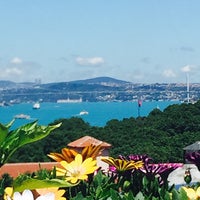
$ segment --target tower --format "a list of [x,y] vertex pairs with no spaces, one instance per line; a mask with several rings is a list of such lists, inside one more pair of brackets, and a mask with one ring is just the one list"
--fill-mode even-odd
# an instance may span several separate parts
[[189,92],[189,73],[186,74],[187,84],[187,103],[191,102],[190,101]]

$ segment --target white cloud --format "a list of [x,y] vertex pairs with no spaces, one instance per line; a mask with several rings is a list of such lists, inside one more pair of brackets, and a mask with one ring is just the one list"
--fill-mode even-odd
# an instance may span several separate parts
[[184,72],[190,72],[192,69],[193,68],[189,65],[187,65],[183,67],[180,69]]
[[7,76],[12,75],[20,75],[24,73],[18,68],[14,67],[12,68],[7,68],[5,69],[5,73]]
[[172,78],[176,77],[176,75],[174,71],[170,69],[167,69],[163,71],[163,76],[168,78]]
[[4,64],[5,65],[1,64],[0,67],[0,79],[13,81],[18,82],[30,81],[34,81],[37,78],[41,78],[41,76],[47,72],[45,71],[42,72],[42,66],[38,63],[31,61],[24,61],[21,59],[17,57],[13,57],[15,58],[11,59]]
[[10,62],[13,64],[21,64],[22,62],[23,61],[19,58],[18,57],[14,57]]
[[101,57],[92,57],[88,58],[78,57],[77,56],[76,61],[79,65],[99,65],[104,63],[105,62],[103,58]]
[[0,79],[9,80],[11,80],[16,81],[18,77],[20,77],[23,73],[23,71],[16,67],[8,67],[10,68],[6,67],[8,68],[2,69],[2,71],[0,71]]

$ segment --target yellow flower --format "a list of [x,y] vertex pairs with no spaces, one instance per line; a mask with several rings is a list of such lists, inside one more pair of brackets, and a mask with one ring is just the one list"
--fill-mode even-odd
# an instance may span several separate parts
[[11,197],[13,194],[13,188],[11,187],[6,187],[4,191],[4,198],[5,200],[10,199],[11,199]]
[[90,144],[92,145],[87,146],[83,149],[81,153],[84,161],[86,159],[88,158],[91,157],[94,159],[101,154],[102,149],[103,150],[101,145],[97,145],[97,146]]
[[188,198],[190,199],[188,200],[195,200],[199,199],[200,195],[200,187],[196,188],[198,189],[196,190],[192,188],[186,187],[183,186],[182,188],[184,189],[187,194]]
[[200,197],[200,187],[198,187],[196,191],[197,196]]
[[91,157],[86,159],[83,162],[83,158],[81,154],[77,154],[75,158],[75,160],[70,163],[68,163],[65,161],[61,161],[60,163],[63,167],[64,169],[56,167],[57,176],[65,176],[67,181],[70,181],[71,183],[75,183],[79,180],[85,180],[88,178],[88,174],[91,174],[95,172],[98,168],[96,164],[97,164],[97,161],[92,159]]
[[52,188],[48,188],[36,189],[35,191],[35,195],[39,196],[44,195],[48,193],[54,193],[55,197],[55,200],[66,200],[65,196],[64,198],[63,196],[65,192],[65,190],[57,188],[51,187]]
[[[66,148],[63,148],[61,151],[61,153],[52,153],[48,154],[49,157],[58,162],[60,162],[64,160],[68,162],[68,163],[74,160],[76,155],[79,153],[74,150]],[[91,145],[84,147],[84,148],[81,153],[81,154],[83,158],[83,160],[88,159],[86,158],[92,157],[94,159],[101,153],[102,149],[101,145],[97,145],[97,146],[91,144]]]
[[106,158],[105,156],[103,159],[102,157],[102,161],[103,161],[110,165],[115,167],[117,169],[115,170],[122,171],[130,170],[134,169],[138,169],[142,167],[143,167],[143,162],[141,161],[131,161],[133,160],[129,161],[120,159],[115,159],[111,157]]
[[65,148],[64,148],[60,151],[63,153],[52,153],[48,154],[49,157],[58,162],[60,162],[64,160],[68,162],[69,162],[73,161],[75,157],[75,156],[79,153],[71,149]]

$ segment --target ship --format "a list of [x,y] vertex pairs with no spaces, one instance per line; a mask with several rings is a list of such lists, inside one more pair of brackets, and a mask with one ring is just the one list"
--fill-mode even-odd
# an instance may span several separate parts
[[14,118],[17,119],[30,119],[30,116],[25,114],[17,114],[19,115],[15,115]]
[[57,103],[81,103],[82,102],[82,98],[78,99],[72,99],[68,98],[66,99],[59,99],[58,98]]
[[33,109],[39,109],[40,107],[40,103],[38,102],[33,105]]
[[89,113],[90,112],[84,110],[80,112],[79,115],[88,115]]

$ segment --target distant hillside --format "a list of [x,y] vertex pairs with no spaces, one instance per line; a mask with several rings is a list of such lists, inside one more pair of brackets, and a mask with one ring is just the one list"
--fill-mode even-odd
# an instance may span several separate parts
[[[112,78],[108,77],[98,77],[96,78],[89,79],[83,80],[78,80],[66,82],[53,82],[45,84],[41,84],[40,87],[44,88],[48,87],[49,88],[66,87],[66,85],[71,85],[73,89],[73,85],[102,85],[106,86],[121,85],[129,83],[129,82]],[[6,89],[11,88],[20,88],[35,87],[37,84],[33,82],[26,82],[18,83],[10,81],[4,80],[0,80],[0,88]]]
[[41,84],[40,87],[41,88],[55,90],[60,90],[77,91],[90,91],[99,90],[97,91],[104,90],[114,90],[117,88],[118,90],[120,86],[121,87],[129,83],[129,82],[124,81],[108,77],[99,77],[90,79],[83,80],[79,80],[67,82],[59,82],[55,83]]
[[17,83],[12,81],[4,80],[0,80],[0,88],[7,89],[23,88],[29,88],[35,85],[34,83],[28,82]]
[[16,83],[11,81],[1,80],[0,82],[0,86],[1,88],[12,87],[16,85]]
[[108,77],[97,77],[97,78],[82,80],[73,81],[67,82],[62,82],[45,84],[41,84],[40,87],[42,89],[58,91],[58,90],[63,91],[69,91],[67,92],[74,91],[110,91],[119,90],[123,91],[124,89],[124,85],[125,85],[130,82],[128,82]]
[[[145,101],[156,101],[165,100],[188,101],[186,93],[186,84],[174,84],[176,83],[167,84],[166,83],[158,84],[160,83],[152,84],[133,83],[108,77],[97,77],[91,79],[60,82],[54,82],[45,84],[41,84],[36,82],[25,82],[17,83],[10,81],[0,81],[0,90],[1,88],[0,102],[29,102],[41,100],[45,102],[57,102],[57,100],[70,98],[71,99],[79,99],[81,98],[83,102],[116,101],[118,102],[129,101],[137,101],[139,96]],[[200,97],[200,84],[195,84],[190,86],[190,92],[191,102],[197,101]]]
[[106,77],[97,77],[95,78],[88,79],[84,80],[81,80],[71,81],[71,83],[75,83],[90,84],[100,84],[100,85],[108,83],[106,84],[125,84],[129,83],[129,82],[121,80],[115,79],[116,78]]

